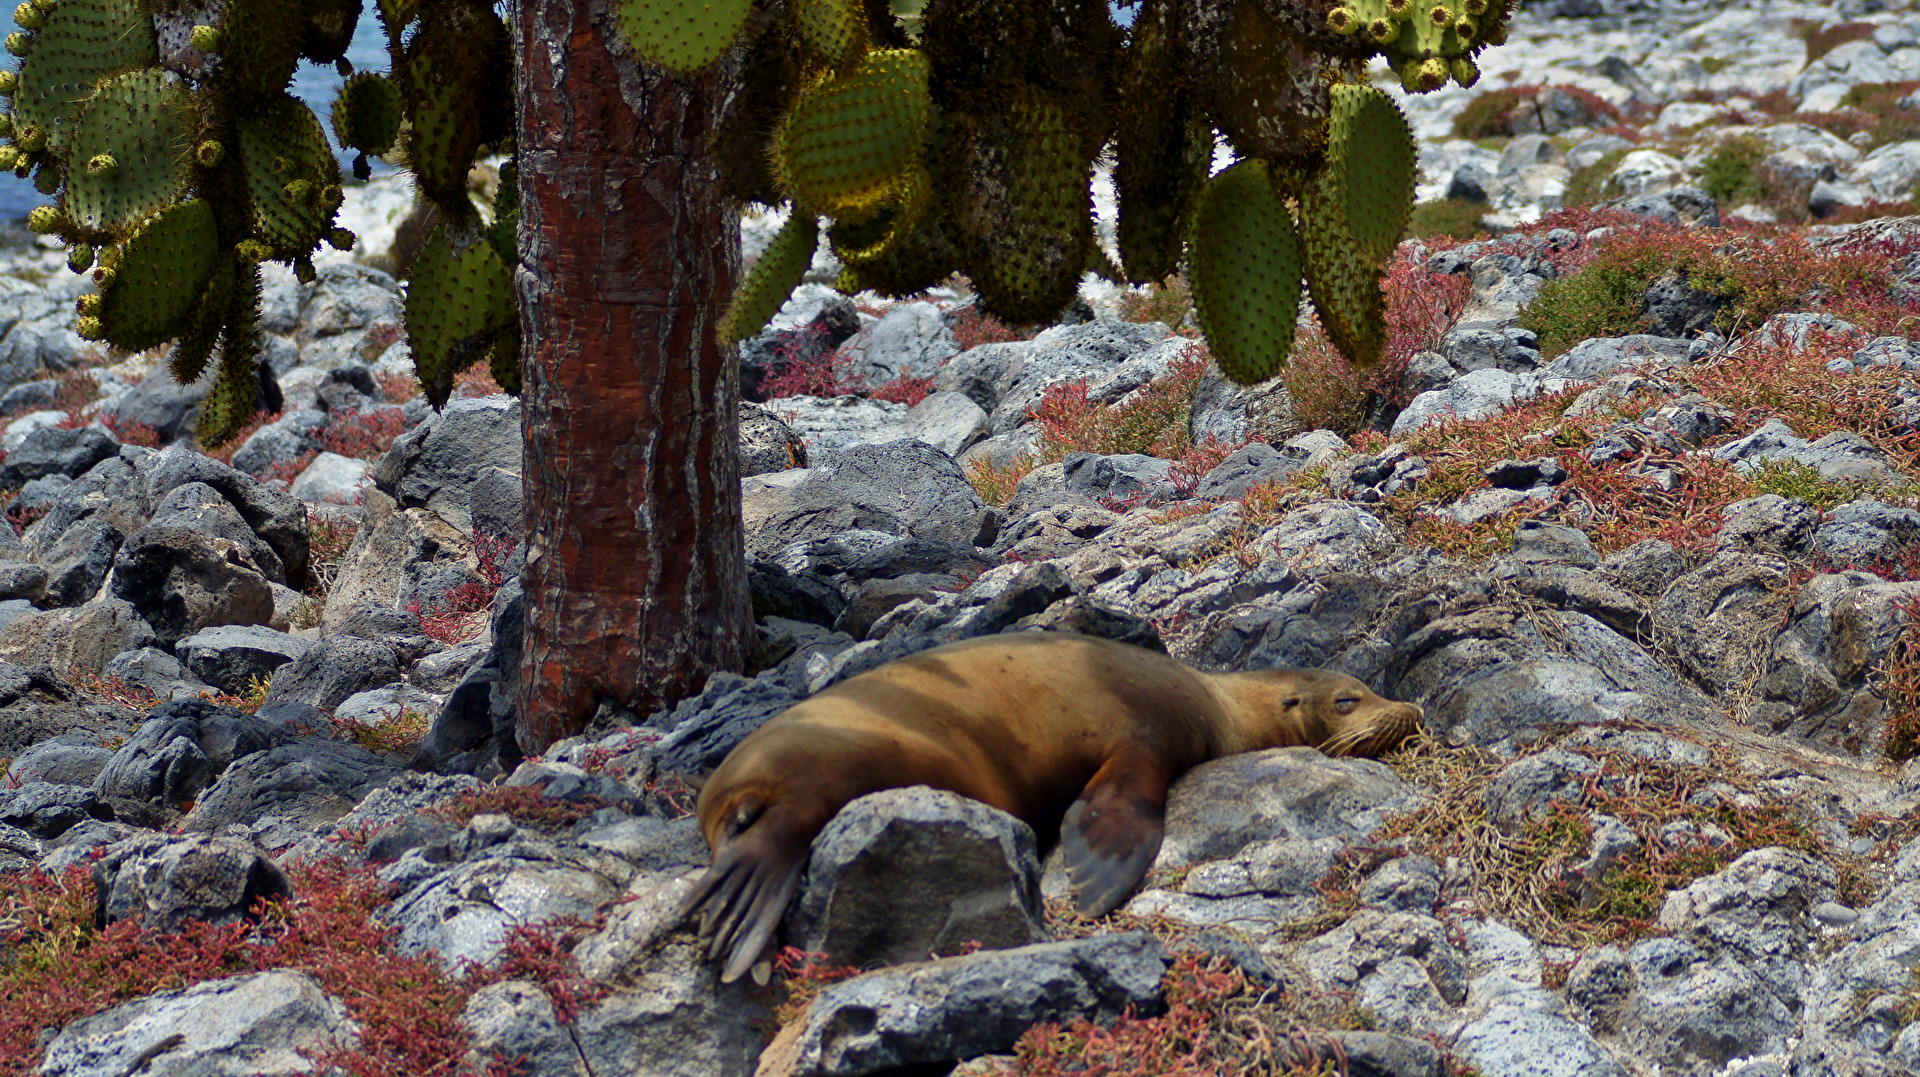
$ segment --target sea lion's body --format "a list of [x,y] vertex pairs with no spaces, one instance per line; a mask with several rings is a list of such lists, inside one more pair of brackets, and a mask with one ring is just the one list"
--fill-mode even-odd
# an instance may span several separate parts
[[1168,656],[1103,639],[1060,633],[1015,633],[965,641],[909,656],[832,686],[773,718],[742,741],[703,785],[697,814],[715,860],[688,905],[704,910],[701,930],[728,959],[723,978],[734,979],[759,962],[800,880],[814,837],[845,804],[870,792],[922,784],[953,791],[1006,811],[1031,825],[1043,851],[1060,839],[1083,912],[1108,912],[1132,890],[1158,851],[1167,788],[1185,770],[1219,756],[1272,747],[1313,745],[1335,754],[1373,754],[1391,747],[1418,728],[1420,708],[1383,699],[1352,678],[1310,669],[1203,674]]

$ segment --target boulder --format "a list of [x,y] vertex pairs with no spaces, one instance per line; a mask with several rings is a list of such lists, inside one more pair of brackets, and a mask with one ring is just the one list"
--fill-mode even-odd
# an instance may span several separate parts
[[161,645],[166,647],[209,626],[269,624],[274,613],[274,597],[268,581],[241,544],[181,527],[149,526],[130,536],[114,561],[112,592],[132,605],[136,613],[151,626]]
[[749,481],[743,492],[749,554],[769,555],[794,542],[859,528],[967,546],[990,544],[996,517],[981,501],[954,460],[922,441],[904,440],[861,447],[837,453],[827,464],[804,471],[783,473],[781,484]]

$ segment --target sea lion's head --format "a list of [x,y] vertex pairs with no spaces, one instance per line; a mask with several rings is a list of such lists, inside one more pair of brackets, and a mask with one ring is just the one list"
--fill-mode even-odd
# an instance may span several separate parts
[[1222,677],[1237,705],[1236,723],[1247,744],[1235,750],[1256,750],[1263,747],[1310,746],[1334,756],[1377,756],[1395,747],[1420,730],[1425,711],[1417,705],[1383,698],[1354,677],[1331,671],[1290,668],[1229,673]]

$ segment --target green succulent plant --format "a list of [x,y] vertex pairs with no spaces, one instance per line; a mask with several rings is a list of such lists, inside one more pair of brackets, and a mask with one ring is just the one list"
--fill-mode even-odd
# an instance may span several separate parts
[[[356,238],[335,222],[343,197],[339,169],[318,117],[286,90],[299,60],[340,64],[362,9],[362,0],[226,0],[208,24],[192,25],[174,0],[33,0],[7,44],[21,64],[0,76],[0,93],[12,101],[0,125],[0,166],[33,181],[56,201],[31,217],[35,229],[67,240],[69,268],[92,275],[97,291],[79,300],[76,326],[81,335],[129,351],[172,344],[171,370],[183,380],[200,376],[217,356],[217,373],[195,435],[211,448],[231,439],[251,418],[257,394],[260,261],[282,261],[308,281],[320,243],[350,250]],[[483,313],[451,317],[428,288],[418,301],[417,337],[437,342],[456,332],[458,348],[427,348],[437,404],[444,401],[448,355],[486,354],[508,331],[513,313],[508,265],[482,231],[492,225],[468,202],[465,179],[479,155],[511,151],[512,95],[505,28],[489,0],[396,0],[378,7],[392,46],[393,73],[350,76],[333,115],[343,144],[364,154],[389,153],[405,128],[407,159],[428,196],[441,202],[449,234],[435,241],[462,252],[463,282],[490,305]],[[218,63],[187,62],[181,45]]]
[[[1225,373],[1243,383],[1273,376],[1290,354],[1303,285],[1335,345],[1357,365],[1377,360],[1384,340],[1381,274],[1410,219],[1415,155],[1411,130],[1395,102],[1367,82],[1365,62],[1382,56],[1411,93],[1477,80],[1476,54],[1503,39],[1512,0],[1141,0],[1130,36],[1113,24],[1106,0],[929,0],[910,22],[885,5],[844,0],[765,0],[759,4],[624,0],[621,11],[631,45],[651,61],[685,73],[717,61],[736,43],[747,64],[744,86],[722,113],[715,145],[726,191],[739,199],[791,206],[790,224],[740,290],[721,329],[723,340],[741,340],[762,329],[803,275],[816,218],[826,218],[830,246],[847,266],[836,286],[905,296],[961,271],[972,280],[984,311],[1015,324],[1045,322],[1071,302],[1086,271],[1144,282],[1165,278],[1183,260],[1192,268],[1198,313]],[[1094,239],[1090,174],[1103,151],[1111,157],[1120,206],[1118,268]],[[1208,181],[1218,137],[1243,164]]]

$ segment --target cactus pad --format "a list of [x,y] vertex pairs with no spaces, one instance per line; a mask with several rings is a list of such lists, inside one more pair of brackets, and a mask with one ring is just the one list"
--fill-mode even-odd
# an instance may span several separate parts
[[191,312],[169,357],[170,373],[177,384],[188,385],[199,378],[220,337],[235,285],[239,264],[237,259],[228,253],[219,258]]
[[378,155],[388,152],[399,132],[404,107],[399,89],[389,78],[369,73],[356,73],[344,82],[332,107],[331,116],[334,131],[341,145],[369,154]]
[[1344,209],[1347,229],[1360,247],[1361,256],[1370,262],[1385,263],[1405,233],[1410,214],[1417,166],[1417,151],[1406,118],[1389,96],[1370,85],[1340,85],[1332,88],[1333,113],[1329,132],[1327,182],[1338,204]]
[[480,146],[488,139],[491,111],[511,113],[511,106],[499,100],[508,73],[506,30],[493,11],[459,7],[448,10],[437,9],[408,45],[401,84],[410,125],[406,160],[420,190],[445,213],[470,218],[472,211],[466,192],[466,179]]
[[1176,40],[1163,20],[1171,14],[1170,6],[1158,5],[1142,15],[1160,17],[1136,27],[1135,42],[1121,86],[1121,103],[1115,133],[1118,159],[1113,172],[1119,210],[1117,241],[1127,278],[1141,284],[1162,280],[1177,269],[1189,212],[1197,192],[1206,181],[1213,151],[1213,134],[1184,86]]
[[157,60],[157,44],[150,18],[137,0],[64,0],[51,14],[19,71],[19,83],[14,96],[14,125],[20,130],[35,126],[55,152],[63,148],[81,103],[104,76]]
[[725,347],[756,336],[770,321],[798,285],[811,264],[818,240],[818,222],[814,215],[796,206],[791,211],[787,221],[749,272],[735,293],[718,329],[718,338]]
[[1090,178],[1092,153],[1082,132],[1070,129],[1067,112],[1053,96],[1035,87],[1010,87],[1006,114],[969,122],[955,133],[942,184],[952,192],[950,210],[961,267],[975,283],[984,310],[1014,325],[1048,321],[1073,301],[1092,241]]
[[1304,242],[1306,276],[1313,302],[1327,336],[1351,364],[1366,367],[1378,362],[1384,345],[1385,305],[1380,283],[1383,261],[1370,258],[1348,227],[1348,214],[1330,180],[1331,168],[1322,170],[1308,182],[1300,197],[1302,238]]
[[1274,376],[1284,365],[1294,340],[1300,301],[1303,253],[1294,221],[1265,161],[1250,158],[1218,174],[1207,183],[1195,209],[1189,263],[1195,305],[1212,352],[1223,373],[1239,384],[1251,384]]
[[619,25],[629,43],[648,61],[676,72],[691,73],[718,60],[739,33],[753,5],[752,0],[618,0]]
[[261,286],[258,265],[248,264],[237,269],[221,335],[219,372],[204,403],[194,429],[195,438],[206,448],[217,448],[231,441],[255,414],[259,395],[258,370],[260,355],[258,317]]
[[283,93],[298,63],[305,26],[300,10],[279,0],[226,0],[226,13],[218,25],[222,61],[218,77],[228,81],[245,98],[263,98]]
[[339,185],[338,167],[315,115],[298,100],[283,94],[251,109],[235,121],[236,141],[256,234],[276,256],[291,257],[308,252],[332,229],[333,209],[321,192]]
[[190,134],[194,116],[190,95],[178,82],[170,84],[158,68],[141,68],[103,81],[81,110],[71,140],[71,159],[86,162],[84,167],[68,170],[66,208],[84,229],[116,233],[178,199],[189,181]]
[[792,0],[793,18],[800,35],[817,54],[830,65],[836,67],[858,58],[867,46],[866,12],[860,0]]
[[103,288],[100,319],[105,340],[118,347],[132,352],[154,347],[171,339],[191,312],[218,258],[218,238],[212,210],[207,202],[199,200],[175,204],[143,223],[117,252],[119,261],[110,268],[111,285]]
[[783,122],[775,143],[776,170],[800,202],[839,219],[864,219],[898,198],[901,181],[906,180],[925,152],[932,109],[928,91],[929,66],[925,55],[913,50],[876,50],[839,78],[823,81],[803,94]]
[[417,375],[433,407],[442,407],[451,392],[453,376],[486,353],[498,334],[512,322],[515,315],[509,271],[492,244],[481,240],[460,251],[453,250],[444,225],[436,227],[411,267],[405,314]]

